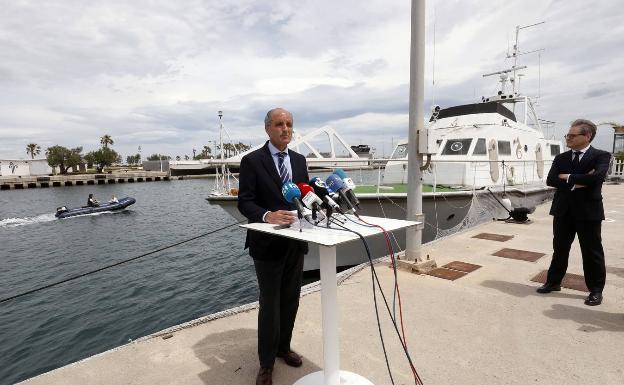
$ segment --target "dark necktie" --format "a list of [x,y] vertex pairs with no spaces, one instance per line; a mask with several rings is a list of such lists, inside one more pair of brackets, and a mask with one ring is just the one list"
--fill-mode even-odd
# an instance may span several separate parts
[[580,159],[580,155],[583,153],[580,151],[576,151],[575,150],[574,155],[572,162],[572,173],[576,173],[577,169],[578,170]]
[[278,155],[278,166],[280,177],[282,184],[284,184],[290,181],[290,177],[287,169],[285,164],[284,163],[284,159],[287,154],[284,152],[280,152],[276,155]]

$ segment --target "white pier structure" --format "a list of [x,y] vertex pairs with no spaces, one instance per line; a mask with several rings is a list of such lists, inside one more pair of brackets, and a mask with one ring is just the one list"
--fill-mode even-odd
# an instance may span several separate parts
[[[302,136],[297,132],[293,132],[293,139],[289,145],[290,148],[306,156],[309,168],[338,168],[351,169],[369,166],[369,159],[361,158],[339,134],[332,126],[324,126]],[[209,159],[170,161],[170,168],[172,175],[182,175],[186,173],[212,173],[223,165],[235,170],[239,167],[241,158],[248,153],[262,147],[263,143],[244,152],[225,159]]]

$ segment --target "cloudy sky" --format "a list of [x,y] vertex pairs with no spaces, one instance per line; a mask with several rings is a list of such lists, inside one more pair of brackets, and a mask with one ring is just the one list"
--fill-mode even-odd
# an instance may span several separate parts
[[[25,158],[25,145],[34,141],[44,149],[57,144],[69,147],[83,146],[85,152],[98,148],[101,135],[110,134],[115,142],[113,147],[124,156],[136,153],[140,145],[143,157],[153,153],[184,156],[218,138],[218,110],[224,110],[223,122],[233,141],[256,145],[265,140],[262,120],[267,110],[278,105],[293,111],[296,129],[303,134],[323,125],[331,125],[351,144],[368,144],[375,147],[378,155],[389,154],[392,143],[407,136],[410,28],[410,2],[406,0],[230,1],[171,1],[167,0],[94,2],[85,0],[41,1],[3,1],[0,22],[0,158]],[[624,23],[624,8],[618,0],[591,2],[575,0],[427,1],[426,112],[434,102],[444,107],[475,102],[497,90],[496,78],[480,76],[512,65],[505,55],[514,38],[515,26],[547,22],[520,32],[520,51],[545,50],[522,56],[519,63],[529,66],[522,79],[521,92],[540,97],[538,111],[541,118],[556,121],[555,135],[563,135],[569,122],[577,117],[624,123]],[[613,129],[602,125],[595,143],[601,148],[611,148]]]

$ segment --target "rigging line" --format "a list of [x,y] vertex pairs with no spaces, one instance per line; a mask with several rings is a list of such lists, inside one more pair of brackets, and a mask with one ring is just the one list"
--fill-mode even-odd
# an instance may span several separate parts
[[34,289],[9,297],[0,300],[0,303],[2,303],[30,294],[46,289],[86,276],[123,264],[127,263],[161,251],[186,243],[231,227],[247,221],[246,220],[231,224],[209,232],[205,233],[177,243],[154,250],[144,254],[109,265],[84,273]]

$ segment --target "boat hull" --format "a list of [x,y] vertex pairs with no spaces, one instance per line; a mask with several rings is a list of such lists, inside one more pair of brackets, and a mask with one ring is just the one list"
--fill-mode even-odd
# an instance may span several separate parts
[[[422,234],[422,242],[426,243],[493,219],[504,219],[510,216],[496,199],[502,199],[502,190],[492,190],[494,195],[490,191],[485,190],[436,193],[423,193],[424,228]],[[406,219],[407,194],[395,193],[386,194],[358,194],[362,215],[400,219]],[[529,188],[506,190],[505,195],[512,201],[512,207],[533,207],[553,199],[554,190],[545,186],[535,186]],[[355,265],[368,261],[364,247],[359,240],[337,246],[337,266],[342,267]],[[226,212],[239,221],[246,220],[237,209],[237,198],[232,196],[208,197],[209,204],[221,206]],[[367,240],[373,259],[389,255],[384,236],[378,235]],[[318,270],[320,265],[318,245],[310,245],[310,250],[304,261],[304,271]],[[405,249],[405,231],[394,231],[391,236],[394,252]]]

